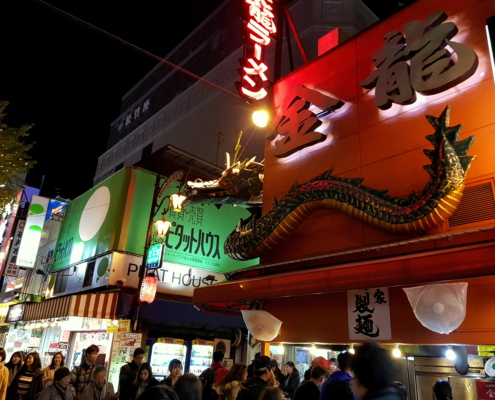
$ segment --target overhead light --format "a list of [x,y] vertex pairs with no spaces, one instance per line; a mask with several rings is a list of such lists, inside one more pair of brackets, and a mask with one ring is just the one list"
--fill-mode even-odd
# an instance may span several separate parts
[[278,350],[278,354],[283,354],[284,352],[284,348],[283,343],[279,343],[277,350]]
[[351,344],[350,345],[348,352],[352,354],[355,354],[354,346],[355,345]]
[[254,111],[252,115],[252,119],[255,125],[262,128],[267,126],[269,117],[267,112],[262,110],[260,111]]
[[457,357],[455,352],[453,351],[452,346],[447,346],[447,350],[445,354],[446,358],[450,360],[455,360],[456,358]]
[[172,225],[170,221],[169,221],[164,218],[155,221],[156,233],[158,237],[165,237],[170,229]]
[[392,355],[396,358],[400,358],[402,355],[400,348],[399,350],[399,345],[398,343],[392,352]]
[[181,212],[182,210],[182,204],[187,197],[183,195],[180,193],[175,193],[177,194],[173,194],[169,197],[171,198],[172,206],[173,211],[177,212]]
[[313,345],[312,344],[311,349],[310,351],[312,355],[316,355],[317,353],[317,349],[315,345]]

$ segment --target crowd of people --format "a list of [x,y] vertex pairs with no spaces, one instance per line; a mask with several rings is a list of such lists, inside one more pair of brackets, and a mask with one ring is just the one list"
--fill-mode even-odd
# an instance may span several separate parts
[[[224,355],[222,351],[214,351],[212,364],[198,377],[192,374],[183,374],[183,366],[180,360],[174,359],[168,364],[169,375],[161,382],[154,377],[150,364],[145,361],[145,351],[141,348],[135,348],[131,361],[122,367],[120,371],[118,392],[108,380],[106,367],[96,365],[99,347],[92,345],[85,350],[83,362],[71,371],[64,364],[64,357],[62,353],[55,354],[50,365],[42,370],[39,353],[30,353],[24,358],[23,352],[15,352],[6,364],[6,351],[0,347],[0,400],[234,400],[407,400],[408,396],[405,386],[395,380],[393,363],[387,351],[373,343],[367,343],[358,348],[355,355],[348,352],[340,353],[337,359],[326,360],[322,357],[316,357],[302,377],[293,362],[289,361],[284,364],[285,375],[280,369],[277,361],[266,356],[257,355],[250,366],[236,362],[228,371],[223,364]],[[432,400],[453,400],[452,388],[447,380],[438,380],[432,388]]]

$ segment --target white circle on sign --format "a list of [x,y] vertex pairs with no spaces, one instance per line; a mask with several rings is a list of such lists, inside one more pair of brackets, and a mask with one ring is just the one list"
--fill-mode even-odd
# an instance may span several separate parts
[[86,204],[82,213],[79,224],[79,235],[82,241],[86,241],[90,240],[96,235],[103,224],[109,209],[111,195],[108,187],[102,186],[95,191]]

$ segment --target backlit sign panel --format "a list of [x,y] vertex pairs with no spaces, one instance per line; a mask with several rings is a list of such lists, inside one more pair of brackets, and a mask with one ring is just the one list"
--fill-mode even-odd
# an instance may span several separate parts
[[152,269],[155,268],[160,268],[162,263],[163,251],[164,246],[161,244],[156,244],[158,245],[153,245],[149,247],[146,263],[146,268]]
[[268,79],[266,73],[268,68],[264,61],[264,57],[265,47],[269,45],[271,41],[270,35],[276,33],[276,27],[273,14],[274,0],[245,0],[248,10],[248,19],[246,27],[248,33],[247,37],[248,55],[246,59],[241,60],[241,82],[236,83],[239,92],[243,98],[249,98],[255,100],[261,100],[267,96],[267,92],[264,87]]

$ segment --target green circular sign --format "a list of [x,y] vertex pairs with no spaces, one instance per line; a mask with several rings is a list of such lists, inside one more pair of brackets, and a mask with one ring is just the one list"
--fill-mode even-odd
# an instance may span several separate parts
[[100,262],[97,269],[97,274],[99,277],[103,277],[107,271],[108,269],[109,263],[108,258],[104,257]]
[[39,214],[43,212],[44,211],[44,207],[42,205],[34,203],[35,204],[31,204],[29,210],[30,214]]
[[29,230],[37,231],[41,233],[42,232],[42,228],[38,226],[34,225],[33,225],[29,227]]

